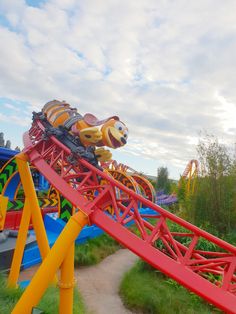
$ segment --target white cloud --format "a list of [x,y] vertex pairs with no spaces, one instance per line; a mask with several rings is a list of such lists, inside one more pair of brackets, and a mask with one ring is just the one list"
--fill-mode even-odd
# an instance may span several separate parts
[[224,131],[228,133],[232,133],[232,131],[235,135],[236,129],[235,121],[236,113],[236,102],[234,103],[228,100],[217,92],[215,94],[215,98],[220,104],[221,105],[219,109],[219,115],[221,119],[221,123],[224,129]]
[[15,111],[19,112],[21,110],[19,108],[11,104],[7,103],[3,104],[4,107],[9,109]]
[[[3,121],[4,123],[9,125],[13,127],[11,128],[15,128],[16,125],[26,127],[30,127],[31,123],[31,119],[30,117],[22,116],[11,115],[7,115],[0,113],[0,121]],[[18,136],[17,132],[15,135]]]
[[[1,49],[0,54],[0,96],[30,103],[24,110],[38,110],[50,99],[64,99],[78,106],[80,113],[91,112],[102,118],[109,115],[117,114],[126,122],[130,129],[130,141],[126,148],[128,153],[155,159],[159,162],[165,162],[176,166],[186,164],[188,160],[194,158],[196,139],[200,130],[207,129],[218,136],[224,134],[230,142],[235,136],[234,120],[236,99],[236,61],[235,57],[236,45],[236,33],[235,20],[236,2],[232,0],[225,1],[213,0],[188,1],[184,0],[172,1],[132,1],[100,0],[96,1],[54,0],[41,3],[39,7],[30,7],[22,0],[0,1],[0,10],[10,24],[0,26]],[[29,120],[19,122],[16,116],[12,121],[26,126]]]
[[0,121],[5,121],[5,117],[6,119],[5,114],[4,116],[1,112],[0,114]]
[[27,126],[28,128],[31,124],[31,119],[28,117],[21,117],[13,115],[11,116],[9,116],[8,119],[9,119],[13,122],[11,123],[22,126]]

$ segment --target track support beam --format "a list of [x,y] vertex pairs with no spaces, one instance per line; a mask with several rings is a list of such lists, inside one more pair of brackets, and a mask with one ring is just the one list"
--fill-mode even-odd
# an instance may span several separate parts
[[8,286],[16,287],[23,255],[24,249],[26,243],[27,233],[29,226],[31,217],[32,219],[37,241],[42,259],[44,259],[47,255],[50,250],[41,212],[38,201],[33,181],[28,163],[28,158],[26,154],[21,153],[16,156],[16,160],[20,177],[25,194],[25,205],[23,210],[23,214],[21,220],[20,227],[17,240],[12,263],[8,280]]
[[[62,265],[62,279],[71,282],[73,272],[72,267],[73,245],[75,240],[84,226],[88,223],[88,217],[81,211],[72,216],[58,238],[54,245],[41,265],[33,278],[13,310],[11,314],[31,314],[32,310],[38,303],[49,285],[60,266]],[[61,294],[60,313],[72,314],[73,302],[73,292],[71,287],[69,291],[63,291],[67,289],[62,289]],[[68,265],[70,269],[67,269],[68,275],[65,275],[65,271],[64,267]]]

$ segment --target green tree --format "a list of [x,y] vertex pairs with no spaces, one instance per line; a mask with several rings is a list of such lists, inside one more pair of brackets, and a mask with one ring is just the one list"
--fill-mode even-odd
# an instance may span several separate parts
[[148,178],[148,181],[151,183],[155,190],[157,189],[156,184],[157,184],[156,180],[155,180]]
[[235,162],[228,149],[224,144],[219,143],[218,139],[211,135],[206,135],[200,139],[197,148],[198,156],[201,166],[200,173],[200,177],[197,182],[194,194],[187,200],[185,205],[187,214],[189,220],[196,224],[204,227],[207,226],[215,230],[222,235],[231,231],[236,225],[236,192],[235,188],[236,184],[236,179]]
[[179,181],[177,194],[178,198],[178,201],[181,203],[185,202],[186,196],[186,181],[182,176]]
[[163,190],[164,192],[168,194],[170,191],[170,181],[168,177],[169,177],[169,173],[167,167],[159,167],[157,170],[157,182],[156,187],[157,185],[157,191]]

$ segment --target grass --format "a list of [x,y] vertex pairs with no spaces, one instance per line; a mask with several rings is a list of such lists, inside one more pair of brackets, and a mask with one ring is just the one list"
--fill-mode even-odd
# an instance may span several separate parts
[[117,242],[112,238],[106,234],[102,234],[101,236],[91,239],[87,241],[83,244],[75,247],[75,266],[87,266],[96,264],[103,260],[106,257],[114,253],[119,249],[121,248],[120,244]]
[[[92,265],[98,263],[107,256],[117,251],[121,246],[113,239],[109,235],[104,234],[96,238],[89,240],[84,244],[76,246],[75,249],[75,266],[88,265]],[[24,290],[20,288],[12,289],[7,287],[5,278],[0,274],[0,313],[10,314],[12,310],[22,294]],[[45,314],[58,314],[59,298],[59,289],[55,287],[49,287],[40,302],[36,307],[43,310]],[[84,305],[77,289],[74,289],[74,309],[73,313],[86,313]]]
[[[0,278],[0,313],[10,314],[18,300],[22,294],[24,290],[20,288],[14,289],[6,287],[6,280],[2,275]],[[59,289],[55,287],[49,287],[40,302],[36,307],[43,310],[45,314],[58,314],[59,296]],[[82,314],[86,313],[84,305],[77,289],[74,289],[74,304],[73,313],[82,313]]]
[[120,295],[126,307],[133,310],[146,314],[183,314],[181,313],[190,314],[198,314],[221,313],[219,310],[206,303],[199,297],[178,284],[161,273],[155,270],[151,266],[139,260],[138,262],[130,271],[126,273],[120,287]]

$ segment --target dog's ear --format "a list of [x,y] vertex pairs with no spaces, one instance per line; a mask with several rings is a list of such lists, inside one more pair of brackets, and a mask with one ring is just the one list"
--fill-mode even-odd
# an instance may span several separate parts
[[83,118],[85,122],[86,123],[91,126],[98,126],[103,124],[111,119],[118,120],[119,120],[119,117],[117,116],[112,116],[106,119],[100,120],[92,114],[88,113],[86,114],[85,114]]

